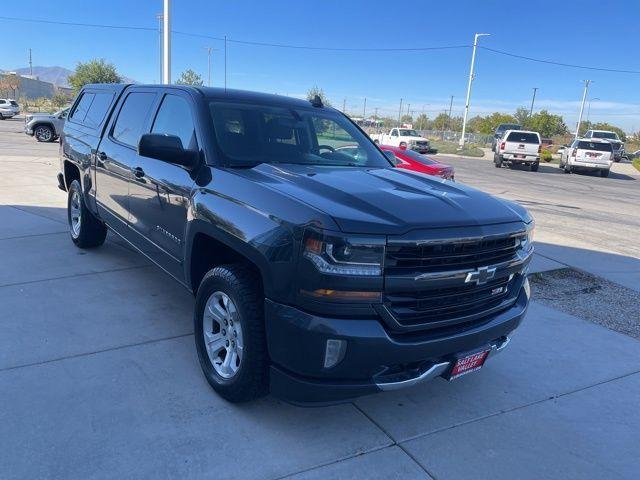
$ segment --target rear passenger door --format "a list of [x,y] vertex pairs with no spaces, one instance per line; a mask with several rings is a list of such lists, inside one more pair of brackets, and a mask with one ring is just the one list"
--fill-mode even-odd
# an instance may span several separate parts
[[[194,181],[189,171],[183,167],[153,158],[137,156],[130,185],[130,210],[129,221],[134,233],[132,237],[137,247],[150,258],[179,280],[183,282],[184,272],[182,265],[184,257],[184,240],[190,194]],[[189,94],[180,90],[166,89],[163,93],[159,106],[152,118],[149,132],[176,136],[180,138],[183,148],[199,152],[196,124],[195,106]]]
[[147,131],[151,112],[156,102],[157,91],[152,89],[134,88],[125,94],[116,108],[116,112],[99,146],[96,158],[96,199],[99,214],[112,229],[123,235],[128,234],[129,202],[129,183],[132,177],[132,168],[138,162],[137,146],[142,133]]

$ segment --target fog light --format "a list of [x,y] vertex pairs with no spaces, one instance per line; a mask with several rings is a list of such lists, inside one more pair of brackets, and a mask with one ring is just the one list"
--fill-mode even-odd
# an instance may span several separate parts
[[338,364],[344,357],[346,349],[346,341],[337,339],[328,339],[326,343],[325,355],[324,362],[324,368],[330,368]]

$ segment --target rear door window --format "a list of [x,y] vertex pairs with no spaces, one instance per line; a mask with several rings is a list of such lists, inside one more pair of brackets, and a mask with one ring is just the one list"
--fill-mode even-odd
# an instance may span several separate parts
[[113,139],[123,144],[136,148],[140,139],[143,129],[156,97],[155,93],[141,92],[132,92],[126,98],[121,108],[112,131],[112,135]]
[[534,133],[518,132],[511,132],[508,136],[507,141],[511,142],[524,143],[531,143],[536,144],[540,143],[538,136]]
[[90,92],[86,92],[82,94],[82,95],[74,110],[69,118],[73,121],[77,123],[83,123],[86,115],[93,101],[95,94]]
[[110,106],[113,99],[113,93],[99,92],[94,94],[93,100],[87,112],[83,123],[90,127],[99,127],[102,123]]

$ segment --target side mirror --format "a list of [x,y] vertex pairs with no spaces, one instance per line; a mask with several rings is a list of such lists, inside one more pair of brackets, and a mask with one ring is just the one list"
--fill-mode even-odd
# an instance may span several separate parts
[[179,137],[174,135],[156,134],[151,133],[142,135],[138,145],[138,154],[145,157],[152,158],[169,163],[182,166],[188,169],[192,169],[196,166],[198,154],[195,151],[185,150]]

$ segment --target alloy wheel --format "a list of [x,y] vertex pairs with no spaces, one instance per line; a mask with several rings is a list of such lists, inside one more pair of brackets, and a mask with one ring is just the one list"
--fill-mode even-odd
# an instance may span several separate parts
[[215,291],[206,302],[203,318],[203,331],[204,341],[210,362],[217,374],[224,379],[232,379],[239,370],[243,358],[244,348],[242,329],[238,310],[232,299],[225,292]]
[[70,224],[72,236],[75,238],[78,238],[80,234],[81,228],[82,215],[81,210],[81,200],[79,192],[76,189],[72,194],[70,204]]

